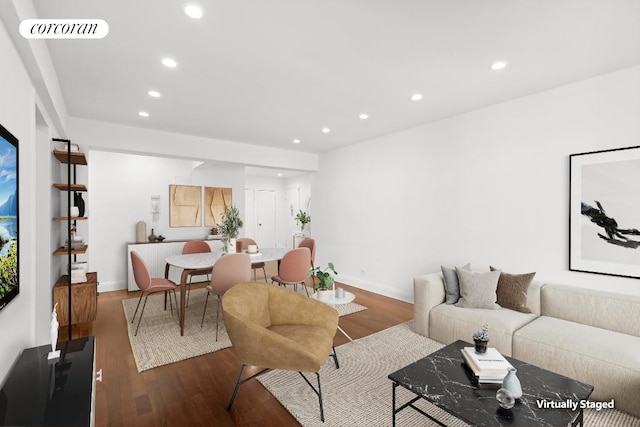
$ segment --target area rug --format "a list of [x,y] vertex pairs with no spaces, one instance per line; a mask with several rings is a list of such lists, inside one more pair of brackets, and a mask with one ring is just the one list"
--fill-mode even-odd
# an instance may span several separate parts
[[[215,330],[217,297],[210,296],[204,326],[200,327],[207,290],[202,288],[192,290],[189,300],[189,305],[186,310],[184,336],[180,336],[179,320],[175,308],[172,316],[169,311],[169,307],[164,311],[163,294],[149,296],[137,336],[133,336],[138,320],[137,315],[134,324],[130,323],[140,297],[122,300],[125,317],[127,321],[128,335],[138,372],[224,349],[231,346],[220,311],[220,325],[218,331],[218,341],[215,341]],[[335,306],[341,316],[350,314],[367,309],[364,306],[354,303]],[[299,287],[298,292],[304,294],[304,290]]]
[[[411,321],[338,347],[337,352],[341,368],[336,370],[331,357],[321,369],[322,391],[324,404],[325,424],[320,421],[317,397],[297,372],[271,371],[257,378],[263,385],[292,415],[302,426],[378,426],[392,426],[391,404],[392,384],[387,375],[443,347],[441,344],[415,333]],[[640,427],[640,419],[615,410],[585,410],[585,425],[600,427]],[[401,426],[433,426],[438,425],[414,410],[409,408],[397,414],[396,423]],[[437,407],[421,399],[415,404],[451,427],[467,425]],[[416,396],[399,386],[397,392],[397,402],[406,402]]]

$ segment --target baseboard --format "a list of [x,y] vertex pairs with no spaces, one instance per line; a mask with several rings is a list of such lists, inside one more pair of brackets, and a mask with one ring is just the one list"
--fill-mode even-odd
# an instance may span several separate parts
[[413,303],[413,295],[402,292],[397,289],[377,283],[346,275],[338,274],[336,277],[336,281],[341,283],[385,296],[410,303]]
[[127,288],[127,282],[125,281],[115,281],[107,282],[99,281],[98,286],[98,292],[108,292],[122,290],[126,290]]

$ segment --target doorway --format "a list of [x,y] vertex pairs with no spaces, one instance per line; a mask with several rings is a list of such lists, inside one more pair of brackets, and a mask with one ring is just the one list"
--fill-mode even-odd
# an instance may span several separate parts
[[245,189],[245,236],[254,239],[260,247],[276,247],[276,228],[277,224],[276,217],[276,191],[272,190],[265,190]]

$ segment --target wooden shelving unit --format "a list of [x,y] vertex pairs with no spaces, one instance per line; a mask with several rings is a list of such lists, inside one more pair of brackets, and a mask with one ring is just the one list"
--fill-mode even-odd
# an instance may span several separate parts
[[[87,281],[82,283],[70,283],[68,274],[61,276],[53,286],[53,303],[57,305],[58,321],[61,326],[68,326],[69,340],[71,340],[71,326],[79,324],[93,322],[97,314],[97,272],[89,272],[87,276]],[[89,218],[82,216],[71,216],[71,205],[76,192],[88,192],[86,185],[76,183],[76,165],[87,165],[87,159],[84,153],[77,151],[72,152],[70,148],[66,150],[53,150],[53,155],[63,164],[67,165],[67,182],[53,184],[54,187],[67,194],[67,215],[54,217],[52,221],[66,221],[67,240],[71,241],[72,230],[76,225],[76,221],[84,221]],[[53,252],[54,256],[68,256],[68,272],[77,255],[85,254],[89,248],[86,244],[79,248],[70,248],[64,245]],[[65,140],[53,139],[56,141],[65,142],[70,147],[72,142]]]

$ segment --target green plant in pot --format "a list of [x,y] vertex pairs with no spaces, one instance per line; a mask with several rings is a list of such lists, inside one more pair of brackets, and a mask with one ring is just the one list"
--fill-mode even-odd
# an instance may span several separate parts
[[296,216],[296,222],[301,225],[301,231],[304,231],[306,224],[310,223],[311,219],[310,215],[309,215],[305,212],[301,210],[300,210]]
[[222,237],[223,247],[223,253],[235,252],[235,240],[239,234],[239,230],[243,225],[238,208],[233,205],[229,207],[225,207],[222,217],[222,223],[217,228]]
[[485,324],[481,330],[474,333],[473,337],[475,345],[475,349],[476,353],[482,354],[486,352],[489,339],[488,330],[488,324]]
[[329,261],[327,265],[324,269],[320,267],[314,267],[308,271],[307,278],[313,277],[318,279],[317,282],[314,278],[314,288],[318,294],[318,300],[323,301],[329,300],[333,291],[334,281],[332,274],[338,274],[335,270],[334,264]]

